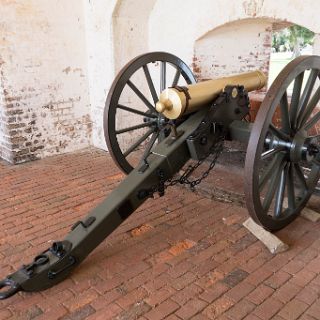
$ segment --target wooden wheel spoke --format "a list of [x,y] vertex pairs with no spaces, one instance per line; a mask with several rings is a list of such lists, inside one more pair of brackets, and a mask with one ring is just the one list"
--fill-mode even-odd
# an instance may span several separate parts
[[127,84],[140,99],[148,108],[150,110],[154,112],[155,110],[154,106],[149,102],[149,101],[137,87],[133,84],[131,80],[128,80]]
[[319,139],[320,138],[320,134],[318,134],[316,135],[311,136],[308,138],[313,139]]
[[287,91],[285,91],[280,101],[280,108],[282,117],[281,118],[282,123],[282,127],[285,133],[290,134],[291,132],[291,127],[289,113],[289,106],[288,102]]
[[147,145],[143,155],[142,158],[142,159],[146,159],[150,153],[150,152],[156,141],[159,136],[159,131],[153,133],[151,138]]
[[298,110],[301,92],[304,76],[304,71],[297,76],[297,77],[294,82],[294,86],[292,94],[291,102],[290,107],[290,117],[291,127],[294,128],[296,127],[297,117]]
[[288,206],[290,210],[294,210],[296,206],[295,203],[295,199],[294,180],[294,167],[292,163],[290,163],[289,166],[289,168],[287,180],[287,190],[288,202]]
[[286,163],[281,172],[280,176],[279,185],[277,189],[275,203],[274,212],[274,216],[275,218],[279,218],[281,216],[283,205],[284,198],[285,194],[285,190],[287,182],[287,180],[289,165],[290,164]]
[[300,127],[304,126],[306,122],[307,122],[313,111],[317,105],[320,99],[320,87],[319,87],[313,96],[308,104],[305,109],[305,111],[301,116],[299,120],[298,127]]
[[179,80],[181,75],[181,73],[180,69],[177,69],[172,83],[172,87],[177,86]]
[[305,124],[304,129],[307,131],[311,129],[320,119],[320,111],[317,113]]
[[303,171],[298,163],[295,163],[294,165],[294,169],[296,173],[296,175],[299,181],[301,186],[302,186],[304,190],[308,190],[308,187],[306,179],[305,179]]
[[274,135],[280,139],[286,141],[290,141],[290,136],[285,133],[277,128],[272,124],[270,124],[269,127],[269,131]]
[[150,73],[149,69],[147,65],[144,65],[143,68],[144,72],[148,85],[149,89],[153,99],[155,105],[158,101],[158,96],[152,79]]
[[318,167],[320,167],[320,159],[318,159],[317,157],[313,159],[312,162],[312,163]]
[[161,91],[165,90],[166,86],[166,62],[162,61],[161,60],[160,75],[160,91],[163,92]]
[[277,154],[272,160],[264,172],[261,176],[259,180],[259,188],[260,192],[261,192],[268,181],[272,176],[273,171],[274,173],[275,168],[279,167],[279,166],[283,160],[284,156],[285,155],[279,154]]
[[280,152],[285,150],[285,147],[277,147],[279,148],[275,148],[268,150],[261,154],[261,160],[266,160],[272,156],[279,153]]
[[129,112],[132,113],[143,116],[149,118],[157,118],[157,115],[155,114],[143,112],[139,110],[135,109],[133,109],[129,107],[119,104],[118,103],[118,108]]
[[304,114],[307,106],[314,87],[316,80],[318,77],[319,71],[314,69],[312,69],[301,97],[298,109],[297,128],[298,129]]
[[279,184],[279,182],[281,178],[281,172],[283,171],[285,164],[285,163],[282,158],[282,160],[280,164],[280,166],[276,167],[272,174],[267,192],[262,205],[264,210],[267,211],[268,211],[271,205],[272,201],[274,197]]
[[131,146],[124,152],[123,151],[123,156],[126,157],[130,154],[144,141],[154,132],[154,129],[150,129],[140,138]]
[[134,131],[142,128],[149,127],[153,125],[153,123],[149,122],[145,122],[147,123],[144,123],[137,125],[129,127],[122,129],[118,130],[117,129],[115,133],[118,134],[122,134],[130,131]]

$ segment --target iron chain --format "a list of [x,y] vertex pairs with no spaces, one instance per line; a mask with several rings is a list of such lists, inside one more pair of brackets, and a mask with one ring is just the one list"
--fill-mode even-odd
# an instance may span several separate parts
[[[165,189],[169,187],[169,186],[173,186],[177,184],[182,184],[189,185],[192,190],[194,190],[196,186],[200,184],[209,174],[215,166],[218,158],[222,152],[223,151],[224,137],[223,135],[219,140],[218,143],[214,144],[205,158],[199,161],[195,164],[193,165],[189,165],[185,172],[184,172],[180,178],[176,179],[171,179],[167,181],[164,186]],[[199,178],[192,180],[189,179],[190,175],[204,162],[207,157],[212,154],[213,156],[208,168]]]
[[[185,172],[184,172],[180,178],[176,179],[170,179],[166,181],[164,177],[164,173],[161,169],[157,170],[158,183],[151,188],[147,189],[140,190],[139,197],[143,198],[148,197],[153,197],[155,193],[158,193],[161,198],[165,193],[165,191],[168,187],[173,186],[179,183],[180,184],[189,185],[192,191],[196,186],[200,184],[209,174],[215,166],[218,158],[221,153],[222,153],[223,149],[224,140],[224,136],[221,136],[218,142],[212,146],[208,153],[204,158],[193,165],[189,165]],[[190,176],[205,160],[211,153],[213,156],[208,168],[199,178],[192,180],[189,179]]]

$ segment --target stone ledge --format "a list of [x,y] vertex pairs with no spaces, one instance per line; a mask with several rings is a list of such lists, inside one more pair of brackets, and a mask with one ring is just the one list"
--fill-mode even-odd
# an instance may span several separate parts
[[273,234],[254,222],[252,218],[248,218],[243,224],[244,227],[248,229],[251,233],[265,245],[272,254],[275,254],[283,252],[288,250],[289,246],[283,242],[277,237]]

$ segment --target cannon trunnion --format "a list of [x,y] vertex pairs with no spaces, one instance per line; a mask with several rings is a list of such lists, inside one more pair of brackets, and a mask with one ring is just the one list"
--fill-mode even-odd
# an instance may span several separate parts
[[[253,124],[247,121],[250,110],[249,91],[262,89],[266,83],[266,77],[259,71],[198,83],[188,66],[176,56],[162,52],[153,52],[136,57],[124,67],[116,78],[108,94],[104,116],[104,132],[109,151],[115,162],[128,176],[98,207],[91,211],[85,219],[76,223],[64,240],[55,242],[52,247],[36,256],[34,260],[0,282],[0,299],[5,299],[20,291],[39,291],[49,288],[65,279],[76,266],[80,264],[95,247],[100,243],[145,201],[156,194],[164,196],[165,189],[178,183],[188,184],[193,188],[203,180],[213,168],[222,150],[224,140],[239,140],[248,144],[245,167],[245,196],[249,213],[254,220],[268,230],[274,231],[284,227],[296,218],[312,194],[319,179],[320,159],[320,144],[317,125],[320,118],[320,112],[317,108],[320,97],[320,56],[302,56],[287,65],[269,89]],[[190,180],[191,174],[210,154],[211,158],[208,168],[200,179]],[[175,176],[190,159],[196,160],[181,176]]]

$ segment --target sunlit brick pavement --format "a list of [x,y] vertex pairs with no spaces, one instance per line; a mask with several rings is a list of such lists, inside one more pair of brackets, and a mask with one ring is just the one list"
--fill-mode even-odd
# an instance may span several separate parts
[[[176,187],[168,190],[165,197],[149,201],[99,246],[68,279],[55,287],[44,292],[31,294],[21,293],[8,300],[0,302],[0,319],[146,319],[150,320],[165,319],[257,319],[303,319],[307,320],[320,319],[320,224],[300,218],[277,235],[290,245],[290,251],[274,256],[241,225],[247,217],[246,209],[231,204],[210,200],[183,188]],[[0,278],[4,277],[51,245],[53,240],[61,239],[68,231],[73,223],[82,217],[108,194],[123,178],[106,153],[92,149],[56,157],[17,166],[12,166],[0,161],[1,192],[0,197],[0,260]]]

